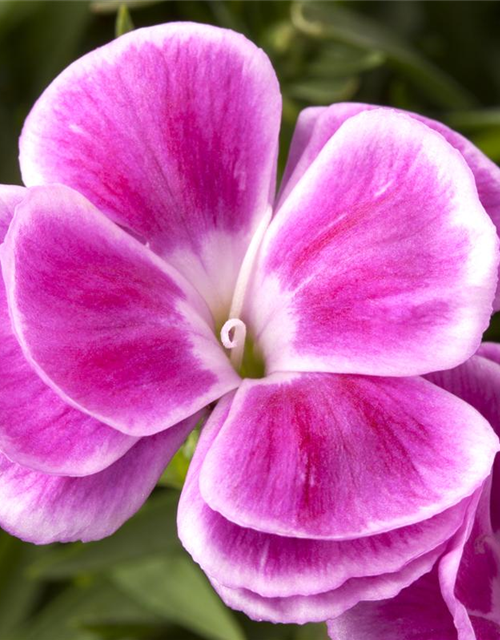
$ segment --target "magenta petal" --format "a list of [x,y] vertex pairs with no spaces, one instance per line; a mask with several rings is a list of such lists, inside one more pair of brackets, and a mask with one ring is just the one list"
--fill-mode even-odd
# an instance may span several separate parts
[[96,540],[110,535],[138,510],[151,492],[164,469],[189,432],[194,428],[199,416],[196,415],[160,434],[142,439],[126,454],[111,466],[99,473],[81,478],[61,477],[42,474],[10,462],[0,455],[0,525],[10,533],[25,540],[39,544],[47,544],[55,541],[66,542],[78,540],[87,541]]
[[491,483],[487,482],[480,496],[476,513],[469,517],[461,532],[456,535],[451,546],[439,564],[439,576],[442,594],[454,618],[460,640],[467,640],[474,627],[470,614],[487,618],[497,623],[500,631],[500,547],[493,534],[490,517],[490,493]]
[[436,548],[451,537],[462,524],[466,507],[463,503],[420,523],[380,535],[345,541],[312,540],[301,538],[288,538],[239,527],[209,508],[202,499],[199,488],[199,473],[207,452],[217,437],[228,415],[231,402],[225,399],[217,408],[203,429],[179,503],[178,520],[179,537],[186,549],[212,579],[232,589],[245,588],[265,597],[288,597],[298,595],[312,595],[335,589],[351,578],[374,576],[399,570],[409,562]]
[[[329,107],[305,109],[299,116],[297,127],[292,143],[293,154],[288,160],[281,188],[280,203],[286,197],[304,174],[326,144],[346,120],[362,112],[380,108],[373,105],[358,103],[338,103]],[[448,143],[460,152],[473,172],[480,200],[496,227],[500,232],[500,168],[468,140],[458,133],[439,122],[415,113],[390,109],[400,113],[404,113],[418,120],[442,135]],[[500,308],[500,286],[499,284],[494,305],[496,311]],[[307,128],[307,137],[303,132]]]
[[488,342],[483,342],[480,346],[477,352],[477,355],[481,356],[499,364],[500,364],[500,344],[496,343]]
[[102,470],[117,460],[133,446],[137,439],[122,433],[71,407],[40,379],[25,358],[11,328],[3,282],[0,283],[0,451],[16,463],[47,473],[78,476],[91,474]]
[[490,317],[498,264],[498,240],[494,226],[479,201],[473,177],[463,157],[437,133],[411,117],[386,110],[374,110],[348,119],[328,142],[277,213],[265,237],[247,314],[253,333],[265,355],[268,371],[317,371],[406,376],[459,365],[476,350]]
[[26,193],[26,189],[25,188],[13,185],[0,185],[0,243],[2,243],[7,232],[8,227],[12,218],[15,207],[20,203]]
[[[90,474],[100,471],[118,459],[136,442],[135,438],[123,434],[72,408],[59,398],[36,374],[26,360],[12,331],[3,282],[0,285],[0,450],[9,458],[18,463],[46,473],[77,476]],[[2,242],[16,207],[28,191],[19,187],[0,186],[0,240]]]
[[202,299],[177,273],[154,254],[105,217],[80,195],[66,187],[33,188],[18,208],[2,249],[2,266],[14,329],[26,356],[46,382],[73,406],[129,435],[148,435],[162,430],[191,415],[239,384],[239,379],[219,345],[211,327],[212,320]]
[[266,54],[243,36],[231,31],[194,23],[170,23],[132,32],[74,62],[49,86],[29,115],[22,134],[20,160],[24,183],[29,186],[58,182],[75,188],[106,214],[150,243],[152,250],[164,256],[197,286],[217,314],[227,310],[239,266],[253,230],[273,197],[281,103],[278,81]]
[[[464,400],[479,411],[489,422],[498,435],[500,435],[500,345],[492,343],[483,343],[478,351],[478,355],[471,358],[460,366],[450,370],[432,373],[426,376],[429,380]],[[496,456],[493,466],[491,508],[491,518],[494,530],[500,531],[500,456]]]
[[393,597],[403,588],[415,581],[423,574],[429,571],[443,550],[442,546],[411,562],[398,572],[365,578],[353,578],[334,591],[308,596],[295,596],[287,598],[265,598],[248,590],[241,589],[235,590],[226,587],[209,577],[213,586],[227,605],[235,609],[243,611],[254,620],[266,620],[276,623],[292,623],[303,624],[309,622],[320,622],[332,617],[339,616],[362,600],[378,600]]
[[425,575],[391,599],[378,602],[362,602],[336,619],[328,622],[329,637],[334,640],[457,640],[457,632],[451,615],[440,593],[437,570],[433,571]]
[[470,501],[468,513],[463,525],[454,537],[436,568],[428,575],[413,584],[391,600],[372,603],[363,602],[328,624],[331,640],[350,640],[354,635],[361,640],[483,640],[498,640],[500,636],[500,554],[492,535],[489,520],[489,483],[482,490],[478,490]]
[[327,374],[290,374],[282,373],[257,381],[245,380],[238,390],[223,428],[208,452],[202,465],[200,484],[201,494],[210,507],[240,526],[285,536],[342,540],[381,533],[416,523],[439,513],[471,494],[488,476],[499,442],[484,418],[465,403],[423,379],[377,378]]
[[280,191],[277,198],[277,204],[276,208],[278,209],[305,171],[300,169],[304,163],[304,154],[309,148],[315,133],[317,123],[321,115],[329,108],[325,107],[310,107],[301,111],[298,117],[290,147],[286,165],[281,184]]

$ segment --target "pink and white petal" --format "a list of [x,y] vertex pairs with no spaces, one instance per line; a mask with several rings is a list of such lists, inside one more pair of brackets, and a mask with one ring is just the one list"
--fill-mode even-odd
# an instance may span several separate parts
[[11,327],[3,282],[0,282],[0,452],[17,463],[45,473],[63,475],[81,476],[96,473],[112,464],[133,446],[137,439],[122,433],[71,407],[43,382],[25,358]]
[[377,375],[406,376],[457,366],[475,352],[490,318],[499,260],[497,231],[479,201],[473,176],[461,155],[438,134],[413,118],[384,109],[360,114],[347,120],[329,141],[278,212],[266,233],[245,316],[264,356],[268,371],[323,371]]
[[[493,343],[483,343],[478,351],[478,355],[474,356],[461,365],[451,370],[432,373],[426,376],[429,380],[464,400],[479,411],[488,421],[498,435],[500,434],[500,346]],[[500,456],[496,456],[493,466],[492,481],[492,490],[490,512],[493,528],[500,531]]]
[[13,327],[25,355],[45,382],[74,407],[127,434],[138,436],[155,434],[191,415],[239,384],[239,379],[215,338],[208,309],[196,291],[172,268],[94,208],[83,196],[65,186],[35,187],[18,207],[2,249],[2,266]]
[[153,250],[178,268],[203,293],[215,314],[223,313],[229,304],[239,266],[250,237],[274,195],[281,99],[277,77],[266,54],[240,34],[211,26],[191,23],[171,23],[134,31],[75,61],[50,85],[29,114],[20,140],[20,161],[24,183],[29,186],[58,182],[75,188],[111,218],[148,242]]
[[230,521],[244,527],[288,537],[343,540],[375,535],[420,522],[442,512],[473,493],[489,474],[499,441],[485,419],[472,407],[422,378],[405,379],[326,374],[283,374],[274,374],[263,380],[244,380],[235,397],[222,429],[205,456],[200,473],[200,490],[205,503]]
[[303,624],[309,622],[320,622],[340,615],[362,600],[379,600],[393,597],[403,589],[430,570],[445,547],[442,546],[409,563],[400,572],[365,578],[354,578],[346,582],[339,588],[329,592],[308,596],[295,596],[287,598],[265,598],[248,590],[240,589],[230,589],[220,584],[209,576],[211,583],[222,599],[228,606],[241,611],[254,620],[265,620],[275,623],[288,623]]
[[[403,591],[393,599],[375,603],[363,602],[328,624],[330,636],[333,640],[349,640],[354,636],[360,640],[449,640],[494,640],[500,638],[500,606],[499,557],[489,524],[489,488],[488,483],[482,492],[477,492],[471,502],[468,516],[438,565],[428,574]],[[479,498],[479,507],[476,513]]]
[[500,626],[500,544],[493,534],[490,516],[490,502],[491,478],[486,482],[483,490],[476,501],[477,509],[469,515],[465,525],[455,537],[451,546],[439,565],[439,578],[443,596],[454,618],[460,640],[468,638],[469,633],[473,639],[473,623],[470,616],[484,617]]
[[[36,374],[26,360],[12,331],[3,281],[0,281],[0,450],[9,458],[18,463],[46,473],[80,476],[98,472],[111,464],[125,453],[136,442],[136,438],[125,435],[72,408],[58,397]],[[0,190],[0,242],[2,241],[13,216],[15,207],[27,193],[27,189],[1,185]]]
[[328,107],[308,107],[300,112],[297,121],[290,146],[290,148],[278,195],[276,201],[276,210],[279,210],[280,205],[284,201],[303,173],[300,168],[303,163],[303,159],[304,155],[308,150],[314,135],[317,123],[324,112],[328,110]]
[[162,433],[140,439],[129,452],[111,466],[99,473],[81,478],[51,476],[33,471],[12,462],[0,455],[0,526],[10,533],[24,540],[38,544],[81,540],[87,542],[109,536],[139,509],[153,489],[162,472],[189,432],[195,427],[199,415],[195,415]]
[[364,111],[378,108],[373,105],[367,105],[359,103],[338,103],[327,107],[309,107],[300,112],[292,140],[290,154],[285,168],[277,202],[277,211],[279,209],[326,144],[344,122],[350,118]]
[[491,342],[483,342],[480,346],[476,354],[490,360],[500,365],[500,344]]
[[420,578],[393,598],[381,601],[361,602],[340,616],[328,622],[328,629],[331,640],[403,640],[458,640],[457,633],[452,617],[441,595],[436,568]]
[[345,541],[336,541],[287,538],[240,527],[209,508],[201,497],[199,486],[199,473],[208,450],[217,437],[229,413],[230,401],[218,407],[203,429],[180,499],[178,513],[178,532],[183,545],[205,572],[219,583],[231,589],[245,588],[263,597],[285,597],[316,594],[337,588],[350,578],[374,576],[399,570],[411,561],[434,549],[453,536],[462,523],[469,499],[446,511],[420,523],[375,536]]
[[12,219],[15,207],[21,202],[26,192],[25,188],[14,185],[0,185],[0,243],[2,243],[7,232],[8,227]]
[[[374,105],[359,103],[338,103],[328,107],[305,109],[299,116],[297,127],[292,144],[295,153],[288,161],[282,184],[278,207],[282,203],[330,139],[345,121],[361,112],[381,108]],[[459,151],[473,172],[480,200],[498,230],[500,230],[500,168],[467,139],[442,123],[416,113],[390,109],[400,113],[404,113],[418,120],[442,135],[450,145]],[[500,309],[500,291],[498,288],[494,306],[495,310]],[[307,124],[308,137],[303,136],[304,120]]]

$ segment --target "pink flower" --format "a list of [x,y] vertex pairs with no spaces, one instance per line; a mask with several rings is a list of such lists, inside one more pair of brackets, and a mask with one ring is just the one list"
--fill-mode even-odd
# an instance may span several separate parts
[[[464,139],[438,123],[390,110],[350,104],[304,111],[299,121],[280,195],[274,204],[280,101],[278,83],[266,55],[239,34],[202,25],[170,24],[133,32],[75,62],[50,85],[28,117],[21,139],[21,169],[28,192],[4,186],[3,229],[16,209],[2,248],[3,277],[0,373],[4,387],[0,396],[0,525],[30,542],[91,540],[113,533],[145,500],[171,456],[210,403],[219,401],[203,430],[179,507],[179,537],[227,603],[257,618],[300,622],[333,618],[362,600],[389,598],[430,570],[467,518],[472,500],[489,474],[499,442],[485,419],[466,403],[419,376],[461,364],[475,352],[489,319],[497,282],[498,242],[493,221],[500,220],[500,171]],[[241,373],[265,368],[265,377],[250,379]]]
[[[330,635],[333,640],[426,640],[497,640],[500,636],[500,457],[497,456],[491,476],[471,499],[470,507],[463,524],[448,544],[442,556],[432,570],[391,600],[361,603],[329,624]],[[470,360],[453,370],[431,374],[430,380],[467,401],[484,415],[500,435],[500,345],[486,342]]]

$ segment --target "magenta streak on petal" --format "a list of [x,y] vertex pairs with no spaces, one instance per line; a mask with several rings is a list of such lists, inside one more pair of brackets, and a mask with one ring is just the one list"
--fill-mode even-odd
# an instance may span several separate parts
[[441,595],[438,581],[437,570],[433,569],[393,598],[377,602],[362,602],[336,619],[330,620],[328,624],[329,636],[333,640],[457,640],[457,633],[453,623],[453,619]]
[[361,600],[379,600],[395,596],[400,590],[415,581],[424,573],[428,572],[444,549],[443,545],[438,548],[411,562],[398,572],[365,578],[354,578],[346,582],[339,588],[329,592],[307,596],[294,596],[287,598],[264,598],[248,590],[243,589],[237,590],[229,589],[210,577],[212,585],[227,605],[243,612],[254,620],[266,620],[276,623],[290,623],[303,624],[309,622],[319,622],[341,614],[355,605]]
[[327,374],[274,374],[263,380],[245,380],[237,392],[224,426],[203,461],[200,483],[202,497],[212,509],[239,526],[290,537],[342,540],[374,535],[419,522],[443,511],[474,492],[489,474],[499,441],[481,415],[462,401],[422,379],[377,378]]
[[[219,406],[204,427],[181,496],[178,514],[179,537],[188,551],[210,577],[229,588],[246,588],[263,597],[287,597],[299,595],[312,595],[337,588],[352,577],[367,577],[398,571],[411,561],[434,549],[450,538],[462,524],[468,500],[434,517],[412,526],[399,529],[381,535],[346,541],[333,541],[286,538],[239,527],[209,508],[203,500],[199,490],[199,473],[205,456],[220,432],[229,412],[229,402],[224,406]],[[250,445],[248,455],[252,455]]]
[[200,409],[239,383],[239,379],[227,360],[210,326],[211,318],[203,301],[173,269],[101,214],[80,195],[66,186],[36,187],[19,207],[3,246],[2,265],[15,330],[25,355],[51,387],[75,407],[130,435],[149,435],[169,427]]
[[[283,180],[278,208],[310,166],[321,150],[344,122],[362,112],[381,108],[373,105],[358,103],[340,103],[323,108],[306,108],[299,116],[297,127],[292,144],[293,153],[290,154]],[[500,226],[500,168],[468,140],[458,133],[439,122],[415,113],[407,112],[401,110],[387,109],[394,112],[405,113],[441,134],[447,142],[461,153],[473,173],[480,200],[498,230]],[[494,305],[496,310],[500,309],[500,288],[498,288]],[[304,130],[308,131],[306,136]]]
[[277,147],[281,110],[281,99],[276,75],[265,53],[240,34],[213,26],[189,23],[171,23],[134,31],[75,61],[48,87],[28,116],[21,139],[20,161],[24,182],[29,186],[59,182],[75,188],[106,214],[150,243],[152,249],[169,260],[200,290],[216,313],[221,304],[227,313],[238,270],[250,237],[274,195]]
[[[429,380],[464,400],[478,410],[489,422],[497,434],[500,435],[500,346],[493,343],[483,343],[478,351],[478,355],[474,356],[463,364],[451,370],[436,372],[427,376]],[[490,514],[493,526],[496,531],[500,531],[500,456],[496,456],[493,468],[491,509]]]
[[359,640],[468,640],[498,640],[500,636],[500,611],[499,550],[493,539],[489,522],[489,481],[477,491],[471,499],[467,515],[462,526],[451,541],[442,558],[431,573],[414,583],[393,599],[371,603],[363,602],[338,618],[328,623],[331,640],[350,640],[355,632]]
[[463,158],[438,134],[413,118],[385,110],[362,113],[346,121],[328,142],[278,211],[265,237],[245,317],[266,358],[269,371],[310,371],[407,376],[458,365],[476,350],[491,313],[499,255],[495,229],[479,201],[473,177]]
[[11,185],[0,185],[0,244],[2,243],[7,232],[8,227],[13,216],[15,207],[21,202],[26,192],[26,190],[22,187]]
[[195,426],[200,416],[197,414],[162,433],[142,439],[119,460],[101,472],[81,478],[59,477],[42,474],[12,463],[0,454],[0,525],[10,533],[24,540],[38,544],[46,544],[57,541],[64,542],[79,540],[86,542],[109,536],[139,509],[155,486],[162,472],[187,435]]
[[[136,439],[118,432],[66,404],[40,379],[27,362],[12,331],[2,279],[0,285],[0,379],[1,383],[0,404],[0,450],[9,458],[18,463],[46,473],[77,476],[90,474],[100,471],[117,460],[135,443]],[[27,193],[22,187],[0,186],[0,242],[2,241],[12,218],[15,207]]]

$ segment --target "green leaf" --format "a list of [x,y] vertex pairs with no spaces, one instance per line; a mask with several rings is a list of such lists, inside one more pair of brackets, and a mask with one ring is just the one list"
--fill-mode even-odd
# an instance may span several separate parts
[[341,43],[333,43],[320,49],[318,55],[313,62],[308,65],[308,71],[312,76],[329,78],[334,77],[344,77],[352,75],[356,75],[383,65],[386,60],[385,54],[380,51],[374,50],[366,50]]
[[31,546],[16,539],[3,532],[0,532],[0,638],[6,638],[25,621],[39,597],[42,590],[41,584],[27,577],[26,568],[34,558],[44,553],[44,548]]
[[326,624],[322,623],[323,624],[308,624],[297,628],[293,637],[293,640],[328,640],[328,636]]
[[134,30],[134,26],[127,4],[123,3],[119,6],[116,18],[115,29],[115,37],[119,37],[129,32]]
[[142,605],[147,606],[151,611],[196,633],[208,640],[244,640],[244,636],[231,611],[226,608],[212,589],[204,575],[186,554],[180,553],[159,556],[124,566],[116,567],[112,573],[112,579],[117,586]]
[[119,10],[119,6],[125,5],[130,9],[139,9],[148,7],[164,1],[165,0],[101,0],[92,2],[91,1],[90,8],[93,13],[104,14],[112,14]]
[[492,160],[497,163],[500,163],[500,128],[493,128],[495,129],[485,130],[480,133],[469,136],[472,142]]
[[359,80],[355,77],[350,77],[346,78],[333,78],[329,80],[313,78],[291,84],[288,88],[288,94],[292,97],[316,105],[327,105],[332,103],[351,99],[355,94],[359,87]]
[[178,492],[162,490],[150,498],[143,508],[111,537],[99,541],[84,544],[76,543],[59,547],[44,556],[30,567],[30,575],[37,578],[54,579],[61,579],[75,576],[82,573],[87,574],[99,573],[119,563],[165,551],[181,548],[177,535],[176,518]]
[[462,111],[450,113],[444,116],[443,120],[452,127],[463,131],[474,132],[492,128],[500,128],[500,108],[491,108],[489,109]]
[[335,2],[304,2],[294,4],[292,8],[292,20],[297,29],[313,38],[329,39],[360,48],[370,52],[378,52],[386,55],[388,63],[405,75],[431,100],[437,105],[446,108],[467,108],[476,103],[474,97],[443,71],[436,67],[389,30],[370,19],[340,6]]
[[179,450],[173,457],[166,469],[158,481],[158,485],[163,486],[171,487],[179,490],[183,488],[190,462],[194,453],[199,436],[199,429],[203,421],[200,421],[197,426],[197,429],[189,434],[185,442]]
[[164,620],[139,604],[107,580],[90,581],[76,586],[70,587],[48,603],[34,619],[26,626],[21,634],[16,636],[11,640],[97,640],[101,637],[93,628],[105,625],[127,627],[153,627],[165,628]]

